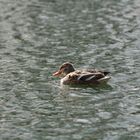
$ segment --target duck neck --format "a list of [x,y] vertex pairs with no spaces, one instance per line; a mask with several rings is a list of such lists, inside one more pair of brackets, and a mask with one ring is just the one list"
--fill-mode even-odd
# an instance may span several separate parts
[[72,66],[70,70],[70,72],[74,72],[75,70],[73,66]]
[[70,67],[69,68],[66,72],[65,70],[65,73],[66,75],[70,73],[75,71],[74,67],[72,66]]

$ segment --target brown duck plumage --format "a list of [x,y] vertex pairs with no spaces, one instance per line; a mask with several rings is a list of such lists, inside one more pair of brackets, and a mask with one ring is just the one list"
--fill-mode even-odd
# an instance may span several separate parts
[[53,76],[62,77],[61,82],[63,84],[69,85],[73,84],[76,85],[81,84],[90,85],[88,84],[93,85],[98,84],[105,83],[112,77],[108,76],[107,75],[111,72],[101,71],[96,69],[90,70],[75,70],[72,64],[68,62],[67,62],[63,64],[62,64],[57,72],[53,73]]

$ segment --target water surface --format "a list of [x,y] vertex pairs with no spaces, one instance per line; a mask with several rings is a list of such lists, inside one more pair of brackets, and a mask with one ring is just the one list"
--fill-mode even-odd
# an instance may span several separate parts
[[[21,0],[1,0],[0,3],[0,139],[3,140],[91,140],[140,140],[140,97],[140,72],[140,45],[140,4],[139,0],[76,0]],[[110,70],[112,78],[106,86],[100,88],[82,87],[61,87],[58,79],[52,76],[52,72],[56,71],[59,66],[66,61],[73,62],[76,68],[95,68]]]

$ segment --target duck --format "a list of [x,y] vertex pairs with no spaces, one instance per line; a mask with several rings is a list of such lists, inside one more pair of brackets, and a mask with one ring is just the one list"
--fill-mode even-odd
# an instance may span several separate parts
[[91,69],[87,70],[89,69],[75,70],[75,69],[72,63],[68,62],[66,62],[62,64],[57,71],[53,73],[53,76],[58,77],[62,78],[61,79],[61,84],[68,85],[97,85],[105,83],[107,83],[111,77],[109,76],[110,72],[106,71],[104,71],[96,69]]

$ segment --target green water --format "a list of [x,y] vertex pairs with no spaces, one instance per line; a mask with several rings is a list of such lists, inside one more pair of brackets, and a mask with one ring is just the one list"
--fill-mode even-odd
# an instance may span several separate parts
[[[140,140],[140,0],[47,0],[0,0],[0,139],[3,140]],[[57,70],[60,65],[65,61],[69,61],[73,63],[76,68],[95,68],[110,70],[112,78],[106,86],[93,88],[89,87],[60,87],[60,80],[52,76],[52,73]]]

